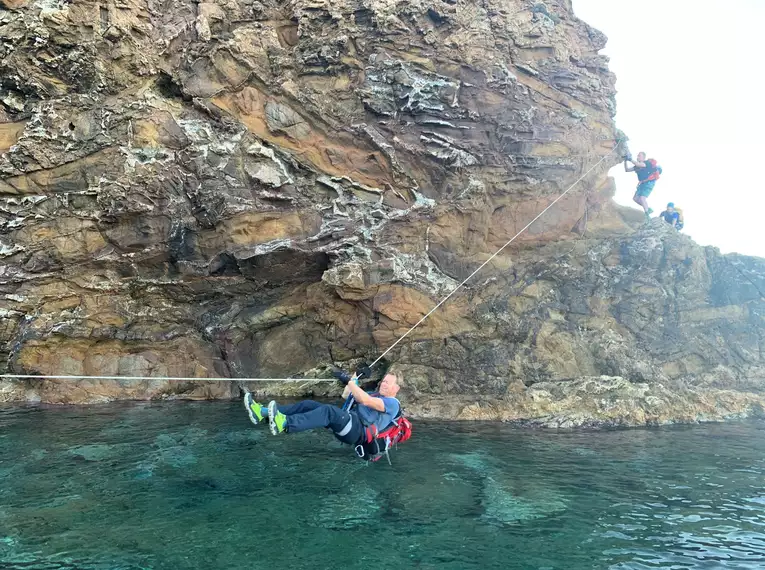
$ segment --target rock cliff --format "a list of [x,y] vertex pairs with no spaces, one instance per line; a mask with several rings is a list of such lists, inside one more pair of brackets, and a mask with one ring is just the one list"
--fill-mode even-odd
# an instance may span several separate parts
[[[606,157],[584,180],[388,356],[405,378],[405,402],[419,416],[517,420],[552,425],[686,421],[750,414],[762,410],[765,331],[765,261],[703,249],[657,222],[642,228],[639,217],[612,204],[613,185],[606,172],[620,157],[614,125],[614,78],[601,54],[607,38],[575,17],[569,0],[407,0],[219,0],[208,2],[145,0],[0,0],[0,369],[9,373],[197,377],[327,377],[327,367],[372,360],[590,167]],[[115,398],[230,397],[239,394],[237,382],[7,380],[0,383],[0,399],[87,403]],[[335,385],[310,383],[250,387],[260,392],[332,395]]]

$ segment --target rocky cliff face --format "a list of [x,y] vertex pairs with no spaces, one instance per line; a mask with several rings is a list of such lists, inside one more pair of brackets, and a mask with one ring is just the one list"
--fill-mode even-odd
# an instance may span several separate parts
[[[518,419],[555,424],[689,420],[747,413],[760,409],[763,372],[765,262],[702,249],[658,224],[639,230],[638,219],[609,202],[614,189],[605,171],[617,161],[613,78],[600,51],[607,39],[574,16],[569,1],[467,0],[263,0],[171,1],[0,0],[0,108],[0,369],[15,373],[215,377],[326,376],[326,367],[374,359],[457,284],[602,157],[609,155],[579,185],[388,356],[405,377],[407,406],[421,416]],[[108,381],[4,381],[0,398],[64,402],[157,397],[226,397],[238,394],[237,382]],[[331,394],[331,383],[250,386],[263,392]]]

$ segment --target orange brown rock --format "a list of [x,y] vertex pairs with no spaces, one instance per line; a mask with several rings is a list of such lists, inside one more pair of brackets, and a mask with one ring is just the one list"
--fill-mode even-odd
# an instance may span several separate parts
[[[328,366],[351,367],[380,355],[567,188],[573,189],[385,357],[403,376],[406,408],[420,416],[502,420],[554,426],[650,424],[744,416],[762,410],[765,262],[701,247],[658,222],[644,226],[641,214],[613,204],[614,183],[606,175],[624,150],[615,126],[615,80],[601,51],[607,38],[574,16],[569,0],[408,1],[176,1],[157,11],[141,0],[60,3],[5,0],[0,26],[0,322],[0,372],[152,377],[142,381],[0,381],[0,399],[73,403],[128,398],[224,398],[239,395],[239,381],[189,383],[161,380],[166,376],[258,378],[296,376],[328,377]],[[333,383],[249,384],[258,394],[337,395]]]

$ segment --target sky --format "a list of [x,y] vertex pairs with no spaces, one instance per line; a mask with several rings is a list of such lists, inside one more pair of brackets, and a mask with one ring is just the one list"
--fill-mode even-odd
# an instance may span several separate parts
[[[625,0],[572,0],[577,16],[609,36],[608,45],[600,52],[610,57],[610,69],[617,75],[617,127],[626,133],[633,156],[644,150],[662,166],[663,173],[648,201],[658,215],[670,200],[683,210],[686,232],[700,244],[717,246],[724,252],[735,252],[765,257],[765,187],[763,167],[765,163],[765,29],[765,0],[644,0],[636,3]],[[626,174],[621,164],[610,171],[617,184],[616,202],[638,208],[631,200],[637,182],[635,173]]]

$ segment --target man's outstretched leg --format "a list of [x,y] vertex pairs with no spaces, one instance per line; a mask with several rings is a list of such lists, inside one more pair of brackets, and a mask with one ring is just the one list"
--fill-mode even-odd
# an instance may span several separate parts
[[646,196],[641,195],[637,193],[633,196],[633,200],[643,208],[646,215],[649,216],[653,211],[648,205]]
[[329,428],[337,433],[343,431],[351,419],[350,414],[346,411],[332,405],[307,400],[294,405],[280,409],[275,401],[270,402],[268,408],[269,421],[271,430],[274,435],[287,431],[295,433],[317,428]]
[[312,400],[304,400],[296,403],[284,406],[278,406],[278,411],[288,416],[296,414],[300,414],[312,411],[317,408],[324,405],[323,403]]
[[646,219],[650,219],[650,215],[653,213],[653,209],[649,207],[647,200],[651,193],[655,185],[655,181],[649,181],[639,185],[633,198],[633,200],[643,208],[645,213]]
[[[243,400],[245,408],[252,423],[257,425],[269,416],[269,411],[267,407],[254,400],[253,396],[250,392],[246,392]],[[278,407],[278,411],[286,415],[299,414],[311,411],[325,404],[311,400],[306,400],[290,405]]]

